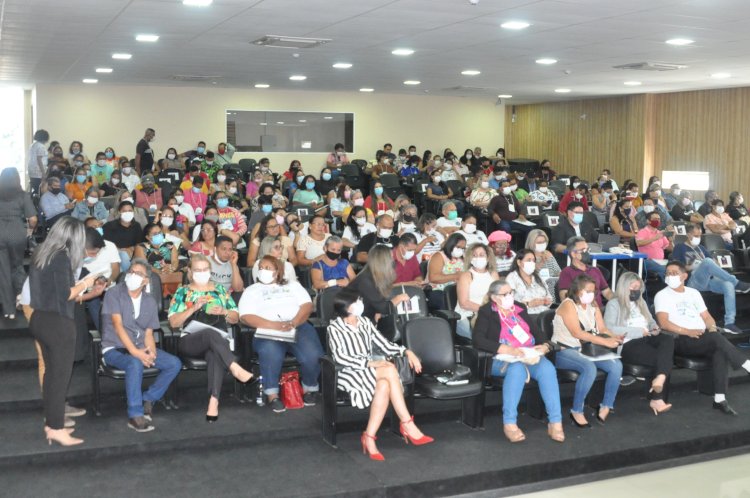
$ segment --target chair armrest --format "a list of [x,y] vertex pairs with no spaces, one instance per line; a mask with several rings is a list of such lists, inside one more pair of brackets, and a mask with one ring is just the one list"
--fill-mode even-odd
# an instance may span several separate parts
[[455,311],[449,310],[436,310],[432,312],[432,315],[437,317],[442,318],[449,322],[453,321],[457,321],[461,319],[461,315]]
[[483,383],[487,381],[489,370],[489,365],[491,365],[493,355],[490,353],[476,349],[470,346],[459,346],[461,353],[461,363],[471,369],[474,377],[483,381]]
[[90,336],[91,334],[92,340],[96,343],[101,343],[101,335],[99,331],[94,329],[90,330],[89,331]]

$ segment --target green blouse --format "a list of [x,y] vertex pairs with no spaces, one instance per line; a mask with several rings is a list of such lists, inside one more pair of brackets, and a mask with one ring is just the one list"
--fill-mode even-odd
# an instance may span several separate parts
[[189,286],[182,286],[178,288],[171,302],[168,314],[171,316],[173,314],[183,312],[193,307],[195,302],[201,297],[207,295],[212,299],[203,307],[206,312],[210,306],[218,305],[229,311],[237,311],[238,309],[236,304],[230,295],[223,286],[219,284],[215,284],[215,289],[211,291],[197,291],[189,288]]

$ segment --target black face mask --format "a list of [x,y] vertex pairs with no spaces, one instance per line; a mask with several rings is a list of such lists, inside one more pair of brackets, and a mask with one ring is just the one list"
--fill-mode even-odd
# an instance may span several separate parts
[[54,195],[56,195],[60,194],[62,189],[60,188],[49,188],[48,191]]
[[410,223],[415,221],[415,216],[407,214],[406,213],[403,217],[403,221]]
[[584,252],[582,253],[581,254],[581,262],[586,265],[591,265],[592,261],[593,261],[590,253],[588,252]]
[[630,290],[629,297],[629,298],[631,302],[635,302],[639,300],[641,296],[641,290],[639,289],[637,290]]
[[330,251],[326,251],[325,253],[328,258],[332,260],[337,260],[340,258],[341,254],[339,253],[335,253]]

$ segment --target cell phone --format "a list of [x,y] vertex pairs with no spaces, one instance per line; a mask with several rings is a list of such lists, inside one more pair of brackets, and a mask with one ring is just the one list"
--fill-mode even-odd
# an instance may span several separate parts
[[674,232],[672,231],[665,231],[664,234],[666,238],[672,237],[674,234]]

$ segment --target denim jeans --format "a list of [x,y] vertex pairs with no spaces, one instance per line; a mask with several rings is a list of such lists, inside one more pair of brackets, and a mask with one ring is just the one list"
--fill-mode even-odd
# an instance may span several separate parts
[[155,402],[161,399],[172,381],[179,374],[182,364],[178,358],[157,348],[157,354],[154,367],[161,371],[153,383],[146,392],[142,392],[142,385],[144,365],[139,359],[121,350],[111,349],[104,353],[104,362],[110,366],[125,371],[125,384],[127,400],[127,411],[129,419],[143,416],[143,401]]
[[649,259],[645,259],[645,268],[647,272],[651,272],[657,274],[662,281],[665,277],[666,265],[660,264],[653,260]]
[[721,268],[712,259],[705,259],[693,271],[687,282],[688,286],[702,292],[709,291],[719,294],[723,294],[725,311],[724,321],[725,325],[731,324],[735,323],[736,309],[736,291],[735,289],[738,279]]
[[101,331],[100,324],[100,313],[103,301],[103,297],[98,297],[87,301],[87,308],[93,323],[98,331]]
[[585,399],[595,381],[597,368],[608,374],[605,381],[604,395],[601,405],[610,409],[614,408],[614,403],[620,384],[620,380],[622,373],[622,364],[619,359],[594,362],[580,353],[578,348],[567,348],[557,352],[555,361],[557,369],[572,370],[578,372],[579,376],[576,382],[572,409],[572,413],[583,413]]
[[126,251],[122,250],[118,251],[120,258],[120,269],[121,273],[126,273],[129,269],[131,265],[131,259],[129,255]]
[[[491,372],[493,376],[504,377],[503,384],[503,424],[517,424],[517,409],[527,377],[527,369],[532,379],[536,380],[539,386],[540,393],[546,407],[549,423],[558,423],[562,421],[559,387],[555,368],[550,361],[543,356],[538,364],[532,365],[526,365],[520,362],[508,363],[494,359]],[[504,372],[502,368],[507,365]]]
[[279,394],[279,381],[285,356],[289,351],[300,363],[301,380],[304,392],[315,392],[319,390],[318,380],[320,373],[319,359],[323,356],[324,352],[315,329],[308,322],[297,327],[296,343],[291,343],[266,339],[253,338],[253,347],[259,356],[260,368],[264,389],[264,394],[269,395]]

